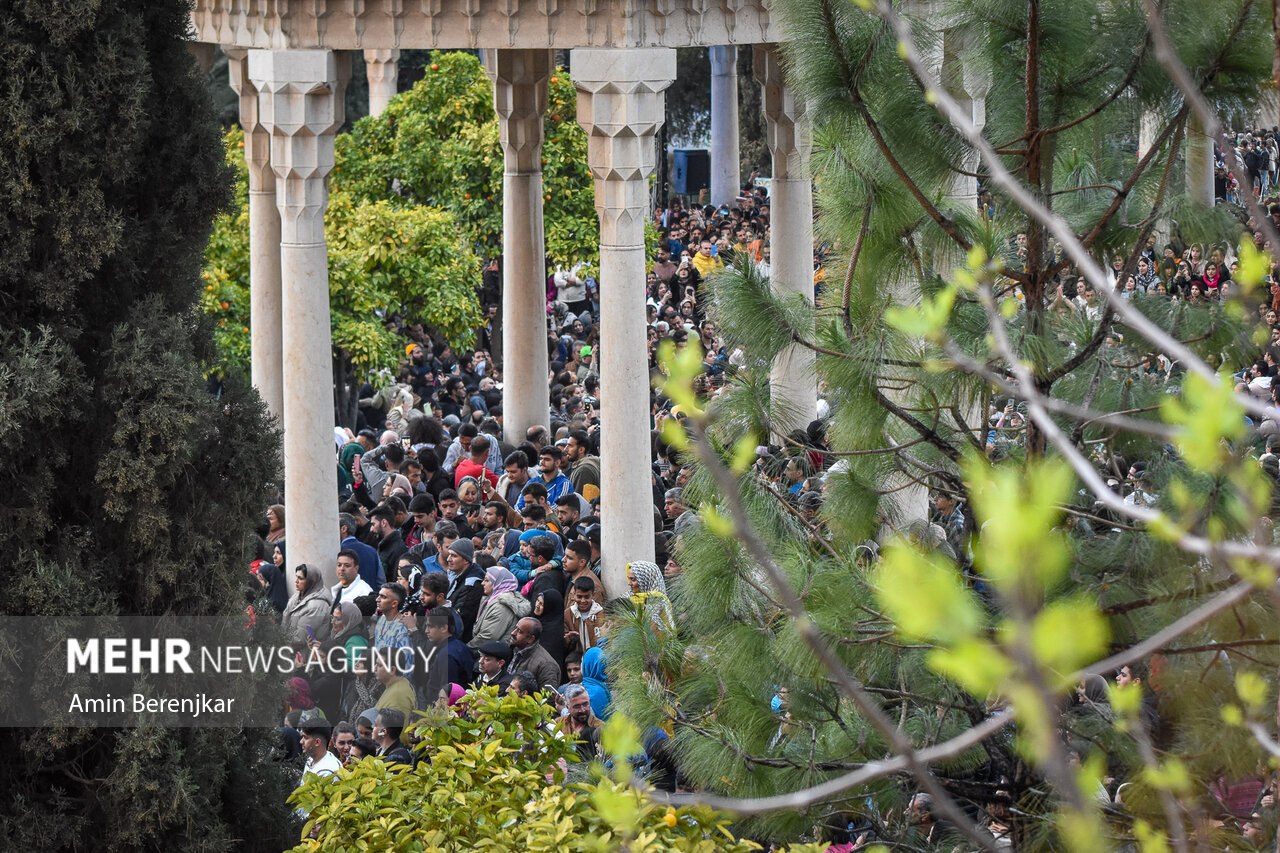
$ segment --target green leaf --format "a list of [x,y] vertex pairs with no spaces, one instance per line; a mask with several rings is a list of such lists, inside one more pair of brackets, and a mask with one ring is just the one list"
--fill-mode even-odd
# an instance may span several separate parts
[[1060,506],[1067,501],[1075,482],[1073,473],[1065,462],[1056,459],[1029,462],[1025,468],[1013,466],[992,467],[985,458],[973,454],[967,458],[964,466],[972,500],[983,533],[975,546],[975,560],[984,575],[1005,595],[1021,595],[1033,603],[1062,578],[1068,564],[1069,552],[1061,537],[1054,530],[1061,516]]
[[896,544],[890,548],[874,578],[877,598],[885,612],[897,625],[899,632],[907,637],[945,643],[951,643],[970,638],[984,626],[982,612],[955,566],[944,559],[931,554],[923,554],[906,545]]
[[1212,383],[1192,372],[1186,379],[1181,400],[1169,396],[1162,401],[1161,412],[1165,422],[1180,428],[1177,441],[1179,449],[1186,462],[1198,471],[1211,472],[1224,462],[1231,452],[1223,443],[1237,439],[1245,432],[1244,410],[1235,398],[1230,380],[1221,377]]
[[1236,693],[1247,708],[1252,712],[1258,712],[1266,702],[1270,691],[1266,680],[1251,670],[1244,670],[1237,673],[1235,683]]
[[930,669],[954,681],[970,693],[981,696],[995,691],[1011,677],[1015,669],[1013,662],[993,644],[986,640],[964,639],[951,648],[932,649],[928,654],[927,659]]
[[1163,763],[1152,765],[1145,765],[1142,770],[1142,777],[1149,784],[1156,788],[1170,791],[1178,794],[1185,793],[1191,790],[1193,782],[1189,769],[1181,759],[1176,757],[1167,757]]
[[752,433],[746,433],[736,440],[733,447],[730,467],[734,474],[740,476],[748,470],[756,457],[757,437]]
[[1272,258],[1270,253],[1261,251],[1255,248],[1251,235],[1246,235],[1240,240],[1239,267],[1233,275],[1234,281],[1240,286],[1245,294],[1251,293],[1263,280],[1270,270]]
[[1074,682],[1073,675],[1076,670],[1101,656],[1106,650],[1110,634],[1109,625],[1095,605],[1084,599],[1054,601],[1037,614],[1033,623],[1033,649],[1038,665],[1057,675],[1059,680],[1052,687],[1062,689],[1070,687]]

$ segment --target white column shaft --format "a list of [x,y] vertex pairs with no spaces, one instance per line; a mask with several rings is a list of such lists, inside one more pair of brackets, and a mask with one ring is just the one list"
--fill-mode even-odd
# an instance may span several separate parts
[[578,121],[588,133],[588,162],[595,180],[595,202],[601,225],[600,267],[602,344],[600,348],[602,440],[601,471],[603,583],[616,595],[627,589],[626,566],[629,561],[654,559],[654,511],[651,486],[650,395],[644,315],[645,271],[643,226],[648,208],[648,181],[656,166],[656,135],[663,121],[664,91],[675,77],[675,52],[669,49],[638,49],[621,50],[575,49],[572,61],[578,96]]
[[278,419],[283,417],[284,407],[283,375],[280,214],[277,206],[274,174],[268,173],[269,180],[259,190],[249,189],[251,372],[252,381],[267,405],[268,411]]
[[[771,186],[771,283],[775,294],[798,294],[812,304],[814,297],[812,190],[809,180],[779,179],[775,177]],[[795,344],[782,352],[773,364],[770,376],[773,413],[785,430],[807,427],[816,417],[816,381],[813,352]]]
[[244,132],[244,147],[249,183],[251,380],[272,415],[278,419],[283,415],[281,279],[280,274],[280,216],[276,203],[276,178],[270,163],[270,133],[259,120],[259,93],[249,77],[247,50],[226,45],[230,83],[239,96],[240,121]]
[[[1215,200],[1213,144],[1210,138],[1206,135],[1200,122],[1193,116],[1189,119],[1186,134],[1186,146],[1185,161],[1187,193],[1193,200],[1207,207],[1214,207]],[[1244,192],[1244,181],[1241,179],[1241,191]]]
[[503,208],[503,312],[502,335],[504,374],[503,401],[504,432],[512,444],[523,440],[529,426],[549,424],[549,405],[542,169],[543,118],[547,108],[552,61],[550,50],[500,50],[486,52],[486,69],[494,82],[494,97],[504,155]]
[[[796,294],[813,303],[813,202],[808,160],[810,142],[803,104],[788,87],[775,48],[756,44],[753,60],[754,73],[762,86],[768,146],[772,155],[773,175],[770,192],[771,282],[774,292],[781,295]],[[817,392],[812,353],[792,344],[776,358],[771,370],[771,415],[782,432],[804,428],[816,417]]]
[[1143,110],[1140,117],[1139,138],[1136,157],[1140,159],[1150,150],[1162,126],[1163,118],[1159,112],[1152,110]]
[[370,49],[364,51],[369,92],[369,115],[378,116],[385,110],[391,100],[397,93],[399,49]]
[[549,424],[548,354],[547,343],[542,178],[540,171],[532,174],[505,173],[503,184],[503,329],[504,373],[503,400],[504,432],[512,442],[522,441],[529,427]]
[[271,163],[277,178],[277,202],[281,225],[282,328],[284,412],[284,452],[290,565],[305,563],[321,568],[327,583],[336,582],[335,562],[338,543],[336,458],[333,440],[333,389],[327,253],[324,231],[328,175],[334,165],[334,132],[342,123],[342,82],[334,53],[322,50],[254,51],[249,52],[248,63],[251,78],[259,93],[259,116],[271,135]]
[[732,204],[740,192],[741,184],[737,58],[737,47],[732,45],[709,47],[712,74],[710,99],[711,111],[711,145],[710,156],[711,172],[710,200],[713,205]]

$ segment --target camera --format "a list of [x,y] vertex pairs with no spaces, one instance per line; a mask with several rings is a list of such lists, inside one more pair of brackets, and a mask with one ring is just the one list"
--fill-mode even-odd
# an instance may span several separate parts
[[404,606],[401,611],[403,613],[411,613],[418,618],[420,625],[427,608],[422,599],[422,591],[420,590],[410,595],[406,598]]

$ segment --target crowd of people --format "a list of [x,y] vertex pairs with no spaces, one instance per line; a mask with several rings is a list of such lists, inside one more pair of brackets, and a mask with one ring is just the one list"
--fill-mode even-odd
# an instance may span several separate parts
[[[683,498],[690,471],[660,438],[661,420],[680,415],[655,391],[652,402],[651,507],[655,519],[657,561],[632,561],[626,568],[627,590],[605,589],[601,564],[600,467],[599,370],[599,284],[581,267],[549,264],[547,290],[550,409],[546,424],[514,437],[502,429],[502,366],[493,358],[501,269],[488,264],[478,294],[487,316],[476,351],[456,352],[416,324],[399,324],[406,357],[389,382],[364,388],[356,430],[334,429],[340,506],[336,585],[326,586],[317,568],[287,561],[286,506],[272,505],[264,520],[264,552],[252,570],[253,597],[268,597],[306,669],[289,683],[284,731],[294,753],[305,756],[305,773],[325,775],[369,755],[406,766],[421,758],[406,748],[417,712],[435,704],[466,714],[465,691],[479,686],[540,697],[560,713],[560,731],[578,740],[583,759],[599,756],[599,727],[612,713],[607,651],[609,633],[618,616],[610,601],[621,598],[646,613],[656,631],[678,631],[679,617],[666,589],[681,573],[675,541],[698,520]],[[770,256],[768,195],[748,184],[734,205],[686,208],[677,201],[654,214],[660,237],[647,277],[646,319],[652,369],[659,341],[670,339],[679,347],[696,337],[706,355],[698,392],[710,396],[744,360],[723,343],[705,311],[704,282],[716,269],[747,257],[767,271]],[[1108,285],[1128,299],[1160,299],[1207,307],[1234,298],[1241,247],[1233,239],[1207,245],[1150,239],[1129,271],[1125,252],[1108,259]],[[818,419],[780,446],[761,448],[754,470],[817,533],[826,479],[842,464],[827,451],[828,402],[820,400]],[[933,543],[956,560],[979,589],[983,582],[972,570],[972,537],[979,535],[958,481],[935,489],[928,526]],[[1249,839],[1274,834],[1274,778],[1221,781],[1222,823]],[[1097,464],[1127,501],[1156,504],[1159,461],[1099,455]],[[993,401],[987,413],[987,454],[996,462],[1025,439],[1026,405],[1008,398]],[[1046,299],[1048,310],[1098,323],[1106,300],[1083,280],[1068,276]],[[1266,347],[1263,358],[1239,372],[1241,387],[1280,406],[1279,350]],[[1164,724],[1155,674],[1138,663],[1116,674],[1144,688],[1144,720],[1154,737]],[[931,841],[952,831],[922,793],[901,817]],[[1259,465],[1280,478],[1278,419],[1259,424]],[[1179,376],[1178,364],[1159,353],[1139,353],[1142,380],[1169,385]],[[1280,343],[1280,277],[1251,316]],[[647,738],[663,787],[682,785],[677,762],[660,737]],[[1092,681],[1083,683],[1069,713],[1107,716],[1106,691]],[[1068,523],[1076,537],[1106,537],[1107,515],[1087,506]],[[996,841],[1008,845],[1007,816],[994,807],[975,817]],[[851,823],[824,833],[852,850],[870,836]],[[1246,142],[1247,151],[1269,151],[1267,186],[1275,187],[1274,135]],[[1126,780],[1118,774],[1099,793],[1110,807],[1122,807]],[[1270,250],[1260,226],[1242,222],[1255,248]],[[773,711],[787,724],[786,691],[773,697]],[[814,249],[814,287],[825,279],[820,250]],[[1008,246],[1013,264],[1024,252],[1024,234]],[[1280,227],[1280,203],[1272,202],[1270,217]]]
[[[283,729],[292,754],[305,755],[305,773],[330,774],[348,760],[374,755],[408,765],[418,758],[405,749],[415,715],[432,704],[465,711],[465,691],[483,686],[542,698],[559,710],[563,732],[576,738],[583,758],[597,756],[599,727],[612,713],[605,649],[615,610],[607,605],[619,597],[650,617],[655,631],[676,630],[665,584],[681,570],[671,555],[674,538],[696,521],[681,494],[690,472],[655,435],[651,485],[658,562],[635,560],[626,567],[627,590],[606,590],[601,563],[599,375],[599,285],[581,268],[549,265],[547,287],[550,410],[546,424],[512,437],[502,430],[502,368],[491,355],[500,266],[488,264],[478,294],[487,315],[477,350],[456,353],[416,324],[402,324],[405,358],[391,381],[363,389],[356,430],[334,429],[339,485],[337,583],[327,586],[318,567],[288,563],[287,506],[271,505],[264,518],[263,555],[252,565],[250,598],[269,600],[304,669],[288,683]],[[659,340],[698,338],[707,354],[709,382],[729,369],[729,358],[701,302],[703,281],[731,257],[747,255],[768,268],[768,198],[748,185],[735,205],[704,209],[673,204],[655,219],[663,234],[649,275],[648,304],[651,367]],[[658,744],[645,761],[658,768],[669,758]],[[675,772],[660,776],[674,788]]]

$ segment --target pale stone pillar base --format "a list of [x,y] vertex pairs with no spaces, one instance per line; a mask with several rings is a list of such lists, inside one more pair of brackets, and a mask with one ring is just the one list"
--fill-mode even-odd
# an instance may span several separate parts
[[292,567],[305,562],[321,569],[328,584],[336,582],[335,563],[338,543],[336,458],[333,437],[333,395],[330,311],[324,219],[328,196],[326,179],[334,163],[334,132],[342,123],[342,75],[334,53],[321,50],[253,51],[248,56],[249,75],[259,92],[259,118],[271,136],[271,161],[278,185],[277,203],[281,222],[282,335],[284,391],[284,450],[289,561]]
[[[762,86],[767,141],[772,157],[773,175],[770,193],[771,215],[771,282],[774,292],[780,295],[797,294],[812,303],[814,298],[813,235],[813,202],[808,160],[811,143],[802,103],[786,85],[778,56],[773,46],[755,45],[753,61],[754,73]],[[803,429],[816,418],[817,394],[812,352],[793,344],[775,359],[771,372],[771,418],[776,429],[784,434],[794,429]]]
[[602,556],[604,585],[614,596],[625,594],[627,562],[654,559],[654,508],[652,502],[649,382],[645,325],[645,287],[644,224],[649,208],[648,181],[656,166],[656,134],[663,120],[664,91],[675,78],[675,52],[667,48],[619,50],[575,49],[571,61],[578,94],[577,119],[588,133],[588,162],[595,180],[595,200],[601,226],[600,268],[602,344],[600,350],[602,436],[601,473]]
[[549,50],[504,50],[486,51],[485,67],[494,82],[495,107],[499,117],[500,138],[504,153],[503,206],[503,267],[502,346],[504,355],[503,420],[505,436],[514,444],[524,440],[528,427],[549,424],[549,405],[543,201],[541,153],[552,58]]
[[715,205],[732,204],[739,194],[741,187],[738,92],[737,47],[731,45],[708,47],[711,69],[710,110],[711,114],[710,183],[710,201]]
[[364,51],[369,92],[369,115],[378,116],[384,111],[393,97],[397,94],[398,62],[400,51],[396,49],[369,49]]

